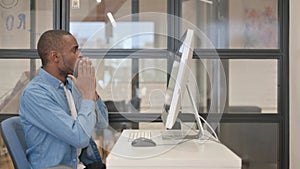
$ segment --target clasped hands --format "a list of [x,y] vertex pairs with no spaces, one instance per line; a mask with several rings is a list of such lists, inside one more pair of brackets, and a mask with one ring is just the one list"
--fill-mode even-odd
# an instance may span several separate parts
[[79,63],[75,63],[78,64],[78,76],[76,77],[73,75],[68,75],[73,81],[76,86],[81,93],[82,95],[82,99],[85,100],[92,100],[96,101],[99,97],[96,91],[96,86],[95,69],[90,59],[86,57],[83,58],[78,60]]

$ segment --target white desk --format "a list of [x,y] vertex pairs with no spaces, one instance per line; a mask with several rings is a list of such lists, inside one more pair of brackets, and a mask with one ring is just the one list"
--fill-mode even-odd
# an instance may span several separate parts
[[126,169],[149,168],[147,169],[157,168],[188,169],[186,168],[201,169],[241,169],[241,159],[235,154],[222,144],[212,141],[200,142],[200,140],[190,140],[177,145],[172,144],[168,144],[168,141],[162,143],[161,137],[157,137],[160,135],[160,131],[151,131],[153,134],[153,140],[157,142],[158,145],[154,147],[132,147],[128,137],[129,137],[129,133],[135,130],[124,130],[122,134],[116,143],[106,160],[106,164],[108,169]]

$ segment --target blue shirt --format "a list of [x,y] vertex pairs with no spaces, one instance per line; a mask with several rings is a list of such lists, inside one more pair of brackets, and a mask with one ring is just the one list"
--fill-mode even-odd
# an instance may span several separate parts
[[63,88],[64,84],[59,80],[41,68],[38,75],[27,85],[22,94],[20,100],[20,110],[19,112],[25,133],[27,148],[26,154],[33,168],[43,168],[56,165],[68,165],[77,168],[77,148],[83,148],[89,146],[90,140],[92,136],[95,126],[98,128],[105,128],[108,124],[108,116],[107,109],[101,99],[99,99],[95,102],[91,100],[83,100],[79,91],[68,77],[66,87],[71,90],[78,115],[76,121],[72,117],[65,93]]

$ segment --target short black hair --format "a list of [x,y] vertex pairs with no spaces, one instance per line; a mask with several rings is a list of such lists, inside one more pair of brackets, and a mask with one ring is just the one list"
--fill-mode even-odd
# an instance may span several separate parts
[[47,64],[48,60],[48,56],[50,52],[51,51],[55,50],[56,51],[61,51],[64,44],[63,40],[63,36],[68,35],[72,35],[72,34],[64,30],[48,30],[42,34],[38,42],[37,46],[37,50],[42,62],[42,64],[43,66]]

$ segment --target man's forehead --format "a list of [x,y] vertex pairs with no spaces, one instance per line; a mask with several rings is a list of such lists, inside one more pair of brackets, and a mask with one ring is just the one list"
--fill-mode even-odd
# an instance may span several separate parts
[[74,36],[70,35],[64,35],[63,39],[64,39],[65,42],[73,46],[78,46],[77,40],[76,40]]

